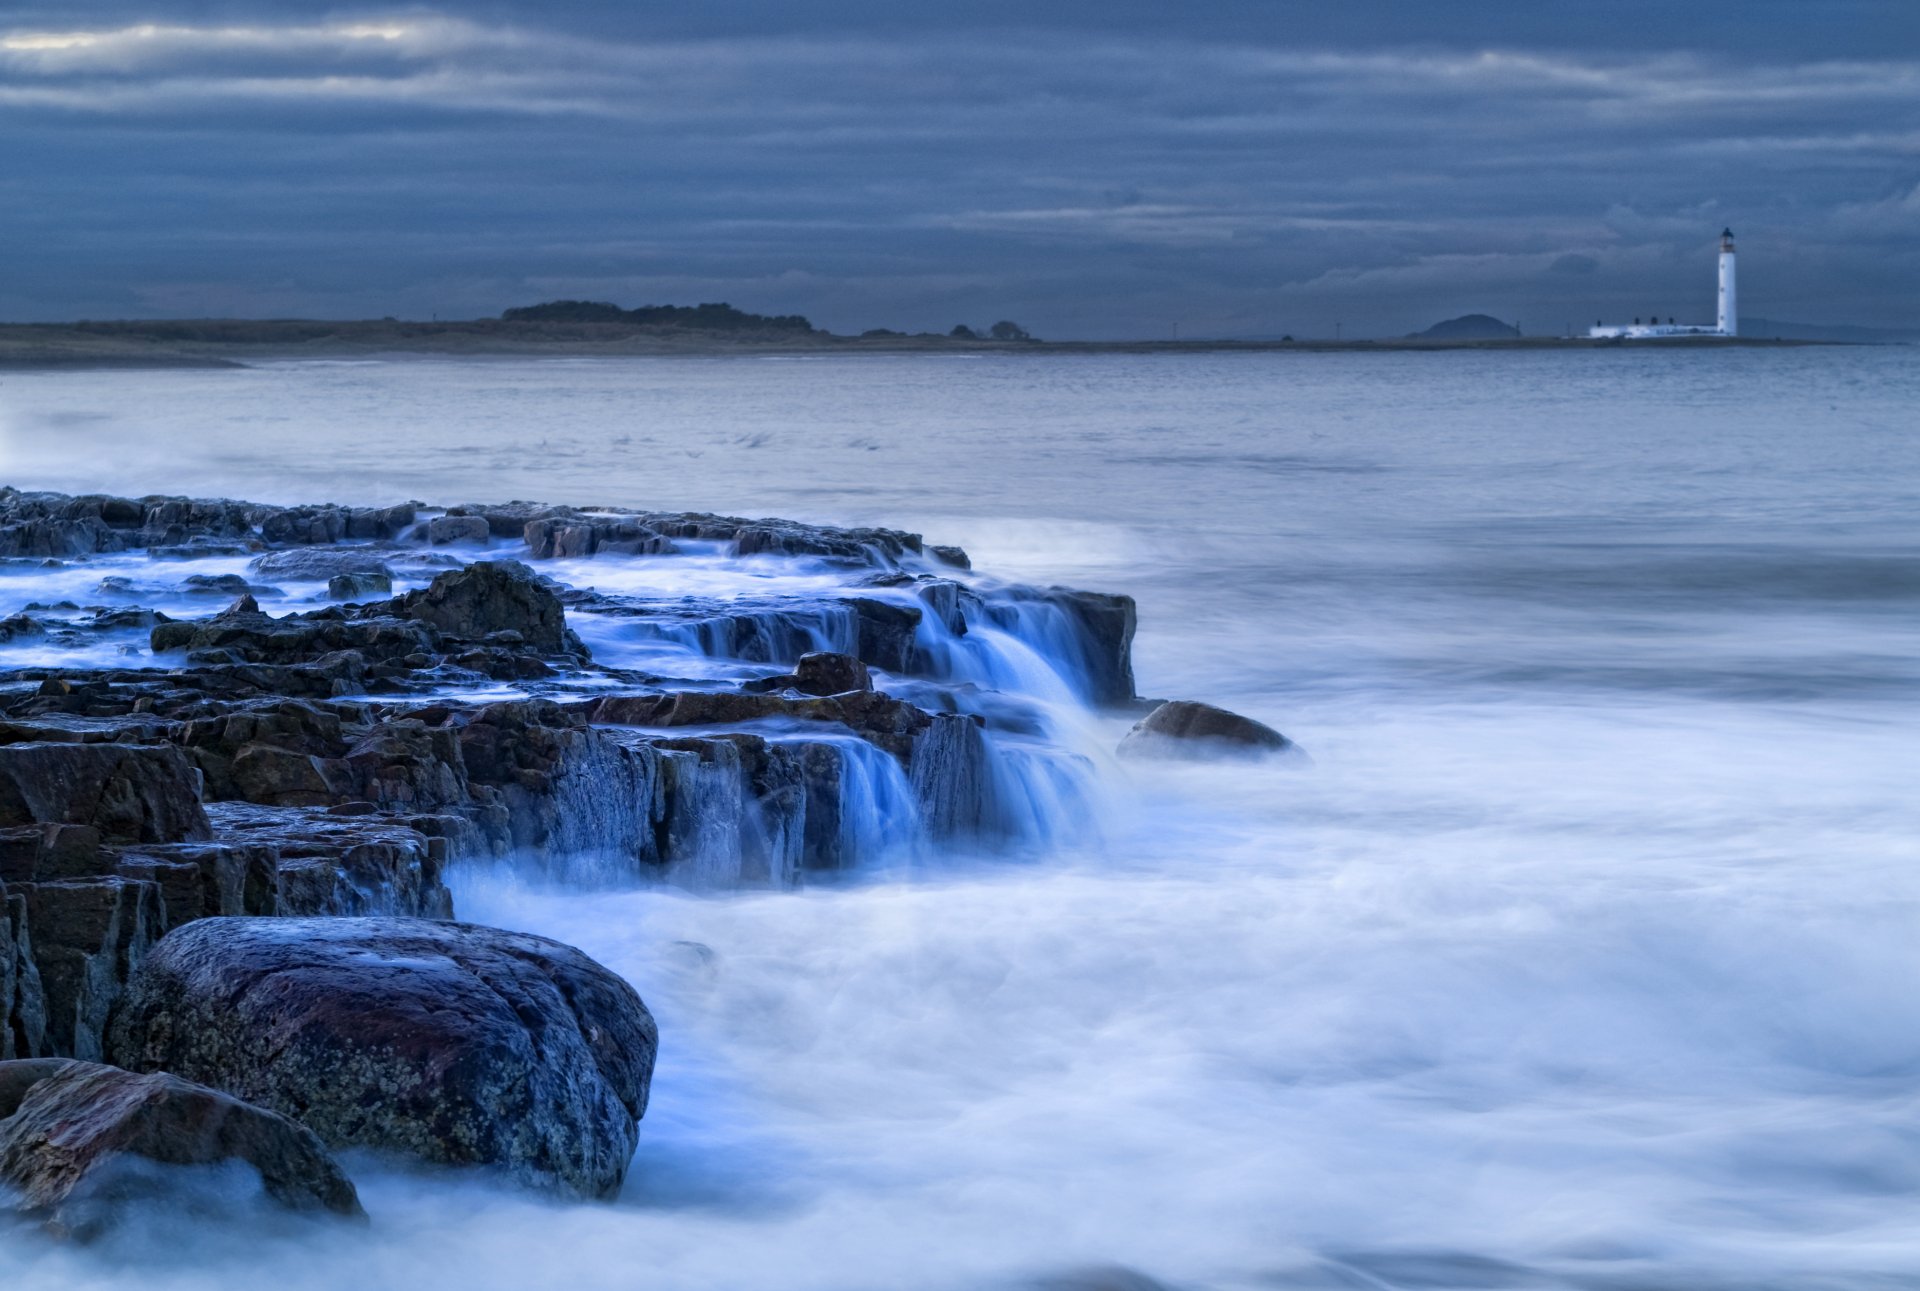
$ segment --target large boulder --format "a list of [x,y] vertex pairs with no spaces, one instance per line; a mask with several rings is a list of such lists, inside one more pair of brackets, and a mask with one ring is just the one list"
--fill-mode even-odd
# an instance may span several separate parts
[[1130,730],[1118,748],[1123,756],[1191,759],[1224,756],[1262,756],[1294,749],[1294,744],[1274,728],[1215,706],[1193,701],[1172,701],[1160,704]]
[[202,920],[173,931],[147,956],[117,1015],[111,1054],[131,1070],[169,1070],[301,1119],[330,1145],[383,1149],[442,1164],[491,1166],[530,1186],[593,1198],[612,1197],[624,1180],[644,1111],[657,1042],[654,1021],[631,986],[575,949],[543,938],[470,925],[410,919],[218,919]]
[[209,838],[210,828],[200,801],[198,775],[184,753],[170,746],[28,741],[0,746],[0,826],[58,823],[92,826],[108,842],[155,843]]
[[559,653],[569,648],[561,600],[551,586],[518,561],[480,562],[438,575],[428,587],[394,600],[395,609],[409,618],[429,624],[444,635],[455,639],[478,640],[498,632],[518,632],[527,647],[542,653]]
[[0,1063],[0,1206],[41,1220],[51,1231],[84,1240],[106,1230],[129,1203],[156,1202],[202,1211],[231,1205],[215,1177],[176,1169],[239,1163],[253,1171],[266,1198],[285,1209],[364,1218],[354,1187],[312,1132],[286,1116],[247,1104],[221,1092],[162,1073],[139,1075],[107,1066],[65,1059]]

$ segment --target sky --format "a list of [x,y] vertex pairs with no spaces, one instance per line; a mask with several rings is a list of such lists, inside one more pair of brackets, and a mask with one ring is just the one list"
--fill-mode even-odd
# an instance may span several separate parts
[[198,317],[476,317],[559,296],[639,304],[722,300],[763,313],[802,313],[833,331],[939,329],[1011,318],[1047,338],[1397,335],[1464,312],[1489,312],[1539,334],[1643,315],[1711,321],[1717,234],[1739,234],[1743,312],[1806,323],[1920,327],[1920,0],[1756,0],[1715,5],[1643,0],[1265,0],[966,0],[524,0],[341,8],[260,0],[0,0],[0,320]]

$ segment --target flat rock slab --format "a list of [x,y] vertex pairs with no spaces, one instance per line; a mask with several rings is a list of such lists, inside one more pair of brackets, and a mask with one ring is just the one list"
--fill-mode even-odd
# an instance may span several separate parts
[[618,1193],[636,1144],[657,1046],[656,1025],[633,988],[577,950],[544,938],[471,925],[404,918],[215,918],[178,928],[154,947],[130,985],[112,1034],[111,1053],[132,1070],[170,1070],[298,1118],[329,1144],[392,1151],[433,1163],[495,1167],[528,1186],[593,1198]]
[[365,1217],[352,1184],[313,1133],[284,1115],[249,1105],[219,1091],[163,1073],[139,1075],[108,1066],[66,1059],[0,1063],[0,1205],[41,1220],[55,1233],[85,1239],[108,1229],[128,1204],[145,1201],[179,1204],[204,1180],[169,1169],[239,1163],[256,1172],[266,1198],[283,1209]]

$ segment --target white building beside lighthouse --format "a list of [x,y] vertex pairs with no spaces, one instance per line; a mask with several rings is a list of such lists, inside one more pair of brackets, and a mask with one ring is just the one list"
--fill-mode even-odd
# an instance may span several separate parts
[[1678,324],[1670,317],[1664,324],[1656,317],[1649,317],[1644,323],[1636,318],[1632,324],[1610,325],[1601,324],[1589,329],[1588,336],[1593,339],[1642,339],[1737,336],[1737,305],[1736,262],[1734,236],[1730,228],[1723,231],[1720,241],[1718,272],[1718,307],[1716,324]]

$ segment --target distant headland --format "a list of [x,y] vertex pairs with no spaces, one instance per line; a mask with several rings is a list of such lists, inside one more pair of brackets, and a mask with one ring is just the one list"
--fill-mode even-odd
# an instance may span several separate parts
[[[818,329],[803,315],[760,315],[723,303],[642,306],[630,310],[608,302],[561,300],[508,309],[498,318],[455,320],[182,319],[0,324],[0,369],[244,366],[249,363],[305,358],[404,357],[631,357],[668,355],[974,352],[1017,354],[1550,349],[1659,345],[1659,341],[1521,336],[1516,328],[1486,315],[1467,315],[1405,337],[1378,339],[1325,339],[1054,341],[1039,339],[1010,319],[979,327],[962,323],[945,332],[908,333],[879,327],[852,336]],[[1847,343],[1840,338],[1743,336],[1710,339],[1707,345],[1752,346]]]

